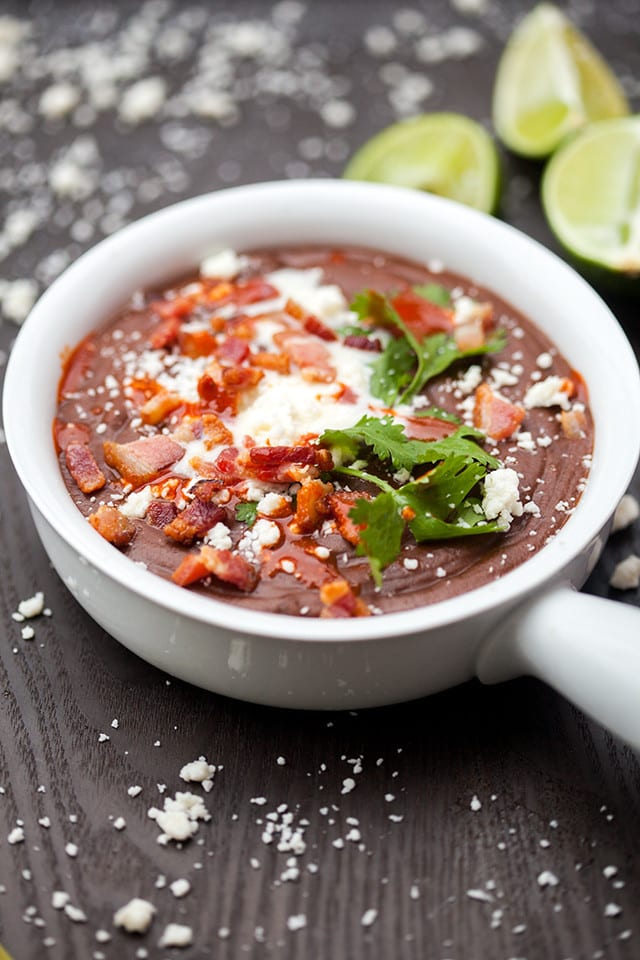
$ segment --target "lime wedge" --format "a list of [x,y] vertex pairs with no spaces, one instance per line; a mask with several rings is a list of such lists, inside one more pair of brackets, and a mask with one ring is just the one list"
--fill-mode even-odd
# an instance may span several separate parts
[[542,182],[542,202],[550,227],[564,247],[587,267],[591,266],[610,274],[633,278],[640,293],[640,115],[593,123],[561,147],[547,165]]
[[600,55],[585,37],[575,28],[561,11],[551,4],[543,3],[536,7],[521,21],[510,38],[499,62],[493,94],[493,120],[498,137],[514,152],[529,157],[544,157],[551,154],[565,136],[588,122],[626,115],[629,111],[628,104],[620,84]]
[[492,212],[497,205],[500,179],[497,151],[489,134],[475,121],[456,113],[435,113],[422,115],[396,123],[384,129],[364,144],[354,155],[342,175],[348,179],[372,181],[419,189],[455,200],[485,212]]

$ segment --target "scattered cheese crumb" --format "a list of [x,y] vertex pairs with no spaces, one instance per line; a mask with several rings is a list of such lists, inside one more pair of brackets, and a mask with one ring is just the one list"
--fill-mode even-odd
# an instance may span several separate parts
[[622,908],[618,905],[612,902],[605,905],[604,911],[604,917],[613,917],[617,916],[622,912]]
[[8,834],[7,840],[10,845],[14,845],[23,842],[25,838],[24,831],[21,826],[17,826]]
[[175,923],[169,923],[163,932],[158,945],[161,947],[185,947],[193,944],[193,935],[191,927]]
[[609,584],[614,588],[620,590],[626,590],[637,589],[640,584],[640,557],[634,554],[632,554],[617,564],[609,580]]
[[33,597],[21,601],[18,605],[18,613],[23,617],[29,619],[38,616],[43,613],[44,605],[44,594],[41,592],[37,592]]
[[545,870],[540,873],[537,878],[538,885],[541,887],[549,886],[554,887],[558,885],[559,881],[556,875],[549,870]]
[[232,280],[248,265],[248,258],[237,254],[234,250],[227,248],[220,251],[205,258],[200,265],[200,273],[202,277],[226,280]]
[[181,878],[174,881],[169,885],[171,891],[176,898],[181,898],[187,895],[191,889],[191,884],[187,879]]
[[366,910],[361,919],[361,925],[365,927],[369,927],[376,921],[378,914],[378,910],[374,908],[370,908]]
[[115,926],[120,927],[131,933],[143,933],[147,931],[151,923],[156,910],[155,906],[152,903],[141,898],[134,898],[119,909],[114,915],[113,921]]
[[124,92],[119,108],[119,115],[122,120],[132,125],[138,124],[155,116],[164,104],[166,93],[166,83],[161,77],[149,77],[136,82]]
[[523,402],[526,409],[541,407],[559,406],[566,410],[570,408],[569,396],[567,390],[569,382],[564,378],[556,376],[551,376],[534,384],[527,390]]
[[299,914],[297,915],[293,915],[287,918],[286,925],[287,923],[287,928],[291,931],[296,931],[306,927],[307,919],[305,914]]
[[640,515],[640,505],[634,496],[630,494],[626,494],[622,498],[615,511],[613,519],[612,532],[617,532],[628,527],[637,520]]
[[508,528],[513,518],[521,516],[523,512],[523,506],[519,498],[519,480],[516,471],[510,468],[500,468],[487,474],[484,483],[484,496],[482,502],[482,509],[489,520],[498,519],[502,525]]

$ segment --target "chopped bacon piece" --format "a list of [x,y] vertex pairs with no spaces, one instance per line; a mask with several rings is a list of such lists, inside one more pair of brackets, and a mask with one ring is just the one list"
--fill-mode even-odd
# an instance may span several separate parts
[[172,345],[176,342],[180,329],[181,323],[179,317],[171,316],[162,320],[152,333],[149,339],[149,343],[152,349],[164,349]]
[[417,417],[407,416],[409,417],[400,418],[405,427],[405,432],[406,436],[412,439],[416,439],[428,441],[441,439],[450,435],[455,432],[458,426],[455,422],[429,416]]
[[444,332],[451,333],[453,329],[453,310],[436,304],[419,295],[409,288],[394,297],[391,302],[393,307],[414,335],[420,340],[427,336],[437,332]]
[[582,409],[573,407],[572,409],[560,411],[560,423],[564,436],[569,439],[579,439],[585,436],[587,423],[585,414]]
[[242,557],[234,554],[230,551],[218,549],[205,544],[200,551],[200,558],[210,572],[219,579],[235,586],[243,592],[250,592],[255,588],[258,577],[255,567]]
[[175,410],[183,403],[182,398],[177,394],[169,392],[165,390],[161,390],[143,404],[139,411],[139,415],[145,423],[152,425],[156,425],[162,422]]
[[173,501],[159,499],[151,501],[147,509],[145,517],[151,526],[161,529],[168,525],[177,515],[178,509]]
[[66,422],[56,419],[54,422],[54,438],[57,451],[64,450],[72,443],[87,444],[91,438],[91,429],[84,424],[77,424],[73,422]]
[[185,587],[190,585],[208,576],[210,572],[208,568],[198,556],[193,554],[187,554],[173,572],[171,578],[177,585]]
[[150,308],[161,317],[162,320],[181,319],[188,315],[192,310],[194,305],[194,301],[192,297],[182,296],[177,296],[171,299],[155,301],[150,304]]
[[261,278],[257,277],[238,284],[232,297],[233,301],[240,306],[241,306],[265,300],[276,299],[279,295],[277,289]]
[[83,493],[87,494],[97,491],[106,485],[106,478],[100,469],[89,447],[84,443],[70,442],[65,449],[65,458],[68,469],[76,484]]
[[307,332],[329,342],[337,340],[335,332],[314,315],[308,313],[295,301],[289,299],[285,305],[285,309],[288,314],[299,321]]
[[106,440],[103,446],[105,459],[108,464],[118,470],[124,480],[136,486],[143,484],[158,477],[166,468],[182,458],[184,451],[183,447],[162,434],[122,444]]
[[243,470],[238,461],[238,449],[231,446],[225,448],[219,453],[214,462],[208,461],[198,457],[194,457],[189,461],[192,468],[202,477],[208,480],[217,481],[224,484],[233,484],[243,477]]
[[312,382],[330,382],[335,379],[336,371],[330,361],[330,355],[326,347],[316,339],[291,331],[280,331],[274,335],[275,342],[280,346],[282,350],[300,369],[303,378]]
[[274,353],[264,351],[260,351],[249,355],[249,361],[250,365],[261,369],[272,370],[284,375],[288,374],[290,370],[290,362],[289,358],[286,354]]
[[200,424],[205,448],[209,450],[218,445],[223,444],[230,444],[233,440],[233,435],[220,418],[214,414],[204,414],[200,419]]
[[513,404],[496,394],[486,383],[481,383],[475,391],[474,425],[495,440],[501,440],[511,436],[521,424],[525,414],[524,408]]
[[247,357],[249,353],[249,347],[246,341],[236,336],[227,336],[217,349],[217,355],[220,362],[223,366],[239,366]]
[[346,618],[370,615],[369,608],[354,592],[350,584],[344,578],[337,578],[320,586],[320,597],[323,607],[320,616],[324,618]]
[[297,533],[309,533],[316,529],[330,513],[328,498],[334,489],[332,483],[325,483],[319,479],[312,479],[303,483],[297,494],[296,501],[296,508],[293,520],[290,525],[292,530]]
[[331,494],[328,498],[328,503],[331,514],[335,520],[339,532],[346,541],[356,546],[360,539],[360,529],[348,515],[355,505],[357,499],[361,499],[367,495],[363,494],[357,495],[350,493],[341,492]]
[[[223,489],[218,481],[208,479],[199,481],[189,490],[196,499],[206,502],[211,502],[215,500],[218,502],[218,498]],[[228,495],[226,499],[230,499],[230,494],[226,491]]]
[[589,401],[588,387],[584,378],[580,372],[572,368],[569,372],[570,382],[572,385],[572,389],[570,395],[583,404],[587,405]]
[[208,403],[213,404],[219,412],[229,408],[233,412],[237,409],[238,394],[244,390],[254,387],[263,377],[262,371],[251,367],[222,367],[215,362],[209,365],[199,380],[197,389],[201,399]]
[[203,356],[209,356],[214,352],[217,346],[217,341],[212,331],[206,330],[187,330],[181,329],[178,335],[178,341],[180,352],[186,356],[194,359]]
[[226,515],[224,508],[196,498],[169,523],[163,529],[164,534],[177,542],[188,543],[199,537],[203,537],[215,524],[225,519]]
[[253,447],[248,451],[249,460],[254,464],[260,466],[278,466],[284,463],[305,464],[313,464],[319,466],[324,470],[332,469],[333,463],[330,451],[323,447],[308,445],[302,446],[271,446]]
[[88,520],[92,527],[107,541],[117,547],[123,547],[128,545],[134,537],[136,530],[135,524],[115,507],[107,504],[101,504],[96,511],[88,516]]
[[[228,299],[231,297],[234,288],[232,284],[226,281],[218,281],[213,278],[212,285],[205,290],[205,299],[211,302],[218,302],[224,299]],[[203,282],[206,287],[207,283],[206,278]]]
[[493,325],[493,305],[487,302],[482,303],[476,303],[469,307],[461,321],[456,324],[454,330],[454,339],[459,350],[464,351],[477,350],[484,346],[487,332]]
[[382,345],[380,339],[376,337],[370,337],[363,334],[359,335],[351,334],[344,338],[344,345],[354,348],[368,351],[381,352],[382,350]]

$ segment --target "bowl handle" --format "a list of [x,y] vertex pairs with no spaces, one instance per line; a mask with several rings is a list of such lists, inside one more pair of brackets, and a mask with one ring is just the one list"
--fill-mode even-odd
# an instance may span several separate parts
[[542,679],[584,711],[634,748],[640,751],[640,609],[634,606],[577,592],[568,585],[559,585],[526,601],[495,627],[481,648],[477,664],[477,673],[482,682],[491,684],[522,675],[531,675]]

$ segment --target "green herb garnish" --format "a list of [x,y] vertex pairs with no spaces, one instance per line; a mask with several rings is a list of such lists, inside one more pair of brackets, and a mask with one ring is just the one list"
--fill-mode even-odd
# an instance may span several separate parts
[[257,518],[258,503],[254,501],[249,501],[236,504],[235,512],[236,518],[239,522],[245,522],[249,528],[254,524]]

